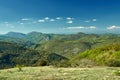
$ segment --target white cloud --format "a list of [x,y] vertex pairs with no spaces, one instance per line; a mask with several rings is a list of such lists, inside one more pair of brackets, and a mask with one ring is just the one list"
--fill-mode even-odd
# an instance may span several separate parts
[[50,19],[50,21],[55,21],[55,19]]
[[71,30],[80,29],[96,29],[96,27],[94,26],[85,27],[83,26],[77,26],[75,27],[68,27],[64,29],[67,29]]
[[31,19],[25,18],[20,19],[23,21],[26,21]]
[[89,23],[90,21],[91,20],[86,20],[83,22]]
[[65,23],[71,24],[74,22],[72,21],[68,21]]
[[118,29],[120,29],[120,26],[116,26],[114,25],[106,28],[109,30]]
[[96,27],[94,26],[91,26],[87,28],[91,29],[96,29]]
[[74,18],[68,17],[65,19],[70,20]]
[[43,18],[46,20],[51,19],[48,17]]
[[63,18],[61,17],[56,17],[57,20],[61,20]]
[[42,23],[46,21],[44,20],[38,20],[38,22]]
[[76,27],[69,27],[65,28],[70,30],[73,29],[84,29],[86,27],[80,26]]
[[88,23],[92,21],[95,22],[97,21],[97,19],[94,19],[90,20],[85,20],[84,22]]
[[96,19],[91,20],[94,22],[98,20]]

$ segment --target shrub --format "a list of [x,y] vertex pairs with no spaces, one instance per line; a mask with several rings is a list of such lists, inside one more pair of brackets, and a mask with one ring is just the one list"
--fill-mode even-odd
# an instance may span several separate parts
[[120,76],[120,70],[115,70],[113,73],[114,75],[119,76]]
[[23,65],[21,65],[17,64],[16,66],[18,69],[18,71],[22,71],[22,69]]
[[109,66],[120,67],[120,60],[115,59],[111,59],[109,60],[105,63]]
[[43,60],[41,60],[38,62],[38,66],[46,66],[47,65],[47,61]]

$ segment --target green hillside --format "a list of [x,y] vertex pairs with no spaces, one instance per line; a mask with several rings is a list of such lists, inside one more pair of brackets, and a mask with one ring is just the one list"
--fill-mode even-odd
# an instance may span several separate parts
[[53,41],[46,42],[42,44],[40,45],[42,46],[38,46],[36,49],[38,50],[45,51],[49,53],[56,53],[64,56],[70,58],[75,55],[86,50],[86,49],[90,49],[90,44],[85,42],[81,42],[76,40],[77,41],[73,41],[59,40],[51,40]]
[[[68,35],[62,34],[46,34],[38,32],[32,32],[27,34],[17,33],[16,33],[13,32],[6,35],[1,35],[0,38],[0,64],[1,64],[0,68],[7,68],[12,67],[18,64],[20,65],[31,66],[41,66],[45,65],[64,66],[79,66],[83,65],[84,66],[89,65],[116,66],[120,66],[119,64],[120,60],[119,61],[120,47],[120,36],[116,34],[87,34],[83,33],[73,34],[66,34]],[[20,34],[19,35],[19,36],[16,35]],[[115,43],[117,44],[112,44]]]
[[51,53],[47,54],[47,53],[45,54],[42,52],[27,48],[24,47],[20,45],[12,43],[4,42],[0,42],[0,68],[6,68],[15,67],[17,65],[31,66],[35,66],[50,65],[53,61],[58,62],[59,62],[63,60],[68,60],[68,59],[60,55],[58,55],[54,53],[55,54]]
[[77,34],[73,34],[67,35],[63,37],[60,39],[53,39],[53,40],[42,43],[40,45],[36,45],[34,48],[37,50],[45,51],[49,53],[56,53],[64,56],[70,58],[74,56],[79,53],[86,51],[84,50],[92,49],[103,46],[103,45],[107,45],[115,42],[119,42],[120,41],[120,37],[118,35],[114,35],[110,34],[111,35],[105,34],[104,35],[90,34],[79,33]]
[[17,44],[10,43],[6,42],[0,42],[0,65],[1,63],[0,68],[7,68],[12,67],[18,64],[20,65],[24,65],[29,66],[27,65],[32,65],[37,64],[35,63],[39,60],[40,56],[39,58],[40,55],[37,51],[28,49],[21,46]]
[[82,53],[80,53],[70,60],[70,63],[75,65],[79,65],[78,66],[82,64],[81,62],[83,62],[87,65],[92,65],[93,62],[95,66],[96,65],[109,66],[111,66],[120,67],[120,43],[110,43],[112,44],[101,46],[103,47],[96,48],[91,50],[87,50]]
[[38,32],[31,32],[27,34],[26,35],[25,39],[37,44],[38,44],[48,41],[55,39],[58,39],[64,36],[65,35],[55,34],[46,34]]

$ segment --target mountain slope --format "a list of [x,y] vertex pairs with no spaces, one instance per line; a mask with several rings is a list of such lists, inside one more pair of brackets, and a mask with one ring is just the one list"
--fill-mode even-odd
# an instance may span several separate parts
[[[17,44],[10,43],[6,42],[0,42],[0,65],[1,63],[0,68],[6,68],[13,67],[18,64],[21,65],[26,65],[26,66],[30,65],[34,65],[37,61],[38,59],[39,61],[39,57],[37,57],[41,55],[37,52],[38,51],[28,49],[23,47],[24,46],[21,46]],[[34,59],[35,58],[37,59]]]
[[[61,55],[50,53],[44,53],[40,51],[37,51],[32,49],[26,48],[18,44],[11,43],[7,42],[0,42],[0,68],[6,68],[15,67],[18,63],[18,65],[31,66],[42,66],[44,64],[45,65],[50,65],[52,62],[52,65],[54,65],[53,62],[55,62],[59,64],[60,64],[61,61],[66,60],[64,61],[69,60]],[[42,64],[38,64],[41,63],[42,63]]]
[[[81,53],[80,53],[70,60],[70,64],[71,63],[75,64],[80,65],[81,61],[86,60],[86,61],[90,61],[92,63],[93,62],[97,64],[95,65],[100,65],[113,66],[118,67],[119,66],[120,68],[120,43],[112,43],[114,44],[105,45],[102,47],[97,48],[90,50],[86,50],[85,52]],[[88,64],[89,64],[89,62],[85,63]]]
[[[120,56],[119,53],[120,36],[119,35],[107,34],[102,35],[94,34],[84,34],[86,33],[70,34],[66,35],[62,34],[45,34],[38,32],[33,32],[26,34],[16,33],[12,32],[12,35],[7,35],[9,36],[3,35],[1,35],[0,38],[0,64],[1,64],[0,68],[4,68],[16,66],[14,65],[18,64],[28,66],[47,65],[55,65],[66,66],[67,63],[69,65],[67,61],[70,59],[70,64],[77,65],[84,63],[86,64],[91,63],[95,64],[96,65],[102,65],[115,66],[119,66],[119,57],[116,56]],[[21,37],[22,36],[15,37],[18,34],[23,36]],[[112,44],[110,43],[115,43],[116,41],[116,44]],[[107,58],[106,56],[107,54]]]
[[36,31],[32,32],[31,32],[27,34],[25,34],[17,32],[8,32],[7,34],[1,35],[0,36],[1,41],[3,38],[3,42],[4,40],[9,41],[13,41],[17,40],[16,43],[18,40],[25,41],[23,40],[29,41],[36,44],[41,44],[43,42],[49,41],[54,39],[58,39],[63,37],[66,35],[58,34],[46,34],[39,32],[34,32]]
[[90,47],[89,43],[82,42],[76,41],[71,41],[57,40],[51,40],[53,41],[46,42],[42,44],[39,46],[37,46],[36,50],[47,51],[45,52],[52,53],[56,53],[64,56],[68,58],[70,58],[75,55],[79,53],[80,52],[82,52],[86,50],[86,49],[90,49]]
[[49,53],[56,53],[62,55],[63,55],[68,58],[71,58],[77,54],[89,49],[93,49],[104,45],[110,44],[115,42],[119,42],[120,41],[120,37],[117,35],[109,35],[107,34],[103,35],[91,34],[77,33],[79,34],[74,34],[66,35],[62,37],[59,39],[54,39],[50,41],[45,42],[39,45],[36,45],[35,48],[37,50],[45,51]]

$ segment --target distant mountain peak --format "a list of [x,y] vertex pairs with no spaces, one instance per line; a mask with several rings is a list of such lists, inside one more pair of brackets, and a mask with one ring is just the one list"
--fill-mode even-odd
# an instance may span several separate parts
[[26,34],[18,32],[7,32],[9,33],[5,34],[5,36],[14,37],[19,38],[23,38],[27,35]]
[[16,32],[11,31],[5,34],[9,34],[14,33],[18,34],[22,34],[24,33]]
[[43,33],[35,31],[31,31],[33,32],[29,32],[28,34],[43,34]]

